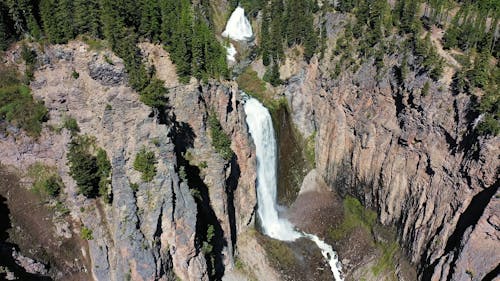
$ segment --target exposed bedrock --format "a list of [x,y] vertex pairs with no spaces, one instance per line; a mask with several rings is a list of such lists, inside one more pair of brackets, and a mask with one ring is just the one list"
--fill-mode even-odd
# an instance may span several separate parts
[[[230,83],[209,82],[201,87],[195,80],[187,85],[180,85],[174,80],[166,81],[171,108],[167,111],[168,122],[161,122],[151,110],[140,102],[138,94],[126,85],[126,76],[122,61],[110,52],[92,50],[86,45],[77,41],[64,45],[47,46],[39,56],[38,69],[31,85],[33,96],[44,101],[51,118],[37,141],[18,131],[0,137],[0,157],[3,165],[11,165],[24,170],[32,164],[40,161],[47,165],[55,166],[64,183],[65,202],[77,227],[71,235],[80,235],[80,226],[91,229],[93,238],[88,243],[91,266],[90,270],[96,280],[175,280],[176,276],[184,280],[208,280],[212,263],[202,251],[203,227],[207,227],[205,218],[209,218],[208,223],[217,224],[214,243],[217,275],[233,268],[235,247],[238,235],[252,226],[255,203],[255,157],[247,131],[237,86]],[[66,164],[67,145],[71,138],[67,129],[57,130],[48,128],[60,128],[64,120],[69,117],[76,118],[81,133],[95,137],[95,145],[105,149],[112,164],[112,187],[113,199],[110,205],[95,199],[89,199],[77,194],[77,187]],[[209,113],[216,114],[225,133],[230,136],[235,156],[229,161],[222,159],[212,146],[207,122]],[[132,167],[136,154],[143,147],[154,152],[158,160],[156,177],[150,182],[141,181],[141,174]],[[159,46],[143,43],[142,48],[152,64],[158,65],[166,79],[176,79],[175,72],[166,52]],[[190,175],[185,179],[179,176],[180,165],[185,165],[187,157],[192,167],[200,166],[199,180],[206,189],[202,190],[203,206],[199,204]],[[74,71],[79,73],[78,79],[73,76]]]
[[356,196],[368,207],[377,210],[381,222],[386,225],[397,225],[400,242],[412,262],[419,265],[421,278],[428,280],[479,280],[494,271],[498,272],[498,255],[487,254],[500,251],[498,183],[500,137],[473,137],[471,125],[475,117],[469,109],[472,100],[464,94],[453,95],[440,82],[432,84],[431,94],[424,96],[419,93],[425,79],[412,73],[403,86],[399,86],[390,70],[377,82],[376,68],[368,60],[356,74],[341,75],[335,82],[326,76],[328,64],[320,65],[315,59],[310,65],[305,66],[289,79],[284,92],[289,102],[294,123],[305,137],[317,131],[315,156],[317,171],[331,188],[338,190],[342,195],[349,194]]

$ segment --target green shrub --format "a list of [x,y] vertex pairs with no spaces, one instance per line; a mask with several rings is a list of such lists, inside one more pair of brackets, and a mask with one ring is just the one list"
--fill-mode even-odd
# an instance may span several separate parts
[[215,149],[222,157],[226,161],[231,159],[234,153],[231,149],[231,140],[228,136],[223,130],[219,121],[214,111],[209,116],[208,122],[210,127],[210,136],[212,140],[212,145]]
[[185,170],[185,166],[180,166],[179,169],[179,175],[180,179],[184,182],[187,182],[187,174]]
[[478,124],[477,128],[476,128],[479,134],[484,135],[488,135],[497,136],[500,132],[500,120],[496,119],[495,119],[493,115],[487,113],[483,118],[483,120]]
[[112,198],[110,191],[111,180],[110,179],[111,169],[112,167],[105,150],[100,147],[97,152],[96,159],[97,164],[98,168],[98,173],[100,178],[99,183],[99,189],[98,193],[103,199],[105,203],[110,203]]
[[71,132],[72,136],[73,135],[77,133],[80,132],[80,129],[77,122],[75,118],[71,117],[67,117],[66,119],[65,117],[63,124],[63,128],[64,128]]
[[94,239],[93,235],[93,231],[90,229],[84,226],[83,226],[81,230],[81,238],[87,240],[92,240]]
[[79,78],[80,75],[77,71],[73,70],[72,75],[72,76],[75,80]]
[[139,189],[139,184],[135,183],[130,183],[130,187],[134,193],[138,191]]
[[423,97],[424,95],[424,97],[428,95],[430,90],[430,85],[429,81],[426,81],[423,87],[421,93]]
[[28,167],[28,175],[33,181],[33,185],[32,190],[41,195],[47,195],[54,198],[58,196],[63,186],[62,181],[60,177],[57,173],[57,168],[45,165],[39,162],[38,162]]
[[0,88],[0,120],[5,120],[22,129],[31,137],[38,137],[42,130],[42,123],[48,121],[48,111],[42,102],[34,100],[28,87],[20,84],[15,84]]
[[208,255],[212,253],[213,249],[212,241],[214,236],[215,236],[215,229],[213,225],[209,224],[206,235],[206,241],[203,242],[202,251],[205,255]]
[[143,147],[137,154],[133,164],[134,169],[142,173],[141,180],[148,182],[152,181],[155,176],[157,172],[156,167],[157,161],[154,152],[148,151]]
[[25,72],[25,83],[29,85],[29,82],[33,80],[35,67],[37,56],[36,52],[34,50],[23,44],[22,47],[21,52],[21,56],[23,60],[24,60],[26,65]]
[[200,161],[199,168],[201,169],[205,169],[209,166],[208,165],[206,161],[202,161],[201,163]]
[[497,84],[491,83],[485,90],[486,92],[484,96],[482,96],[477,106],[478,113],[485,114],[483,118],[476,128],[479,134],[484,135],[490,135],[495,136],[500,133],[500,93]]
[[95,142],[94,138],[87,136],[74,136],[69,145],[69,150],[67,156],[68,162],[70,169],[70,174],[77,183],[79,193],[89,198],[99,195],[105,196],[104,201],[108,203],[110,199],[109,188],[110,181],[109,176],[111,169],[111,165],[108,159],[105,151],[101,148],[97,149],[97,157],[92,153],[95,146]]
[[260,100],[264,99],[268,95],[267,92],[266,83],[260,79],[255,71],[251,67],[247,67],[243,73],[237,78],[238,85],[242,90],[248,94],[257,98]]
[[344,217],[342,223],[338,227],[329,229],[329,235],[332,240],[338,241],[348,236],[355,228],[360,227],[364,228],[367,232],[371,232],[371,228],[372,229],[376,222],[377,215],[374,211],[367,209],[355,198],[351,196],[347,196],[343,201]]
[[54,175],[51,176],[43,182],[43,187],[45,191],[48,195],[52,197],[56,197],[59,195],[61,188],[61,181],[59,177]]

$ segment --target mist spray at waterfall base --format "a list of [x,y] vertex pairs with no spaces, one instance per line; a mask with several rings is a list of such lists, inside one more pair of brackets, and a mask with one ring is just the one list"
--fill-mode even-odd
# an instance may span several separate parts
[[269,112],[260,102],[253,98],[248,97],[245,102],[244,109],[247,116],[246,121],[251,135],[256,147],[257,167],[257,194],[258,206],[257,213],[261,222],[262,231],[268,236],[275,239],[283,241],[294,241],[302,237],[307,238],[314,242],[320,249],[323,255],[329,264],[336,281],[343,281],[341,270],[341,266],[336,253],[333,248],[318,237],[314,235],[297,231],[293,225],[288,220],[279,217],[277,202],[277,148],[274,130],[271,117]]

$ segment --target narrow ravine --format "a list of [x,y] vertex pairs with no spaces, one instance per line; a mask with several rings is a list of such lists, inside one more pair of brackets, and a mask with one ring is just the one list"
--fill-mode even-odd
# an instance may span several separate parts
[[335,281],[344,281],[341,270],[341,266],[337,254],[332,247],[313,234],[304,233],[296,230],[295,228],[287,219],[279,217],[277,198],[277,148],[274,130],[270,113],[260,102],[253,98],[248,97],[245,102],[244,109],[247,116],[246,121],[253,140],[256,147],[257,169],[257,197],[258,207],[257,212],[261,225],[263,233],[272,238],[283,241],[294,241],[302,237],[307,238],[314,242],[320,249],[323,255],[329,264]]

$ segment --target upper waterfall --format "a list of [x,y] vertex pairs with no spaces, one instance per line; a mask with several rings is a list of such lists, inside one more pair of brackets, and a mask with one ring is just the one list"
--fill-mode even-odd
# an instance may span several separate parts
[[247,41],[253,39],[253,33],[251,25],[248,19],[246,18],[244,9],[238,6],[233,12],[230,17],[226,25],[226,27],[222,34],[223,37],[227,37],[234,40],[239,41]]

